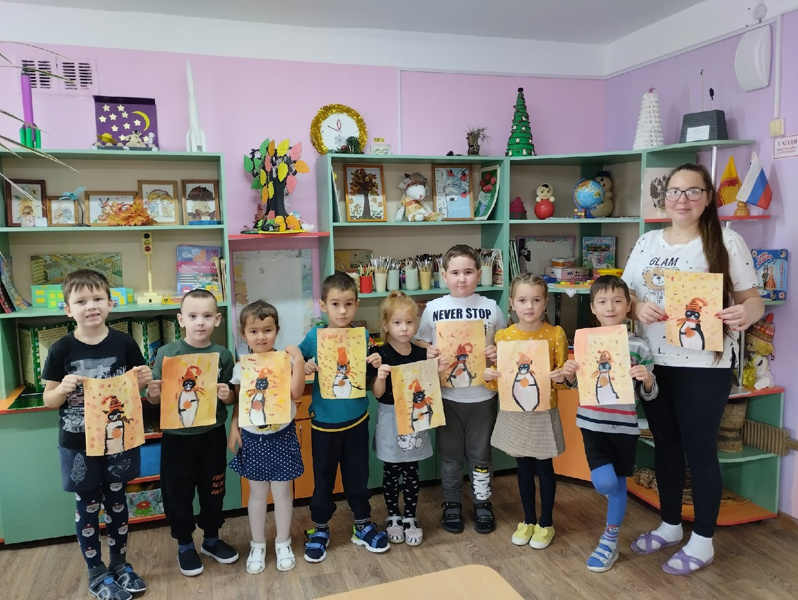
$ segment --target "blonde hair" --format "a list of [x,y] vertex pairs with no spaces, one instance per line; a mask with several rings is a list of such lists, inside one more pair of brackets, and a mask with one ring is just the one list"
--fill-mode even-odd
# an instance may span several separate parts
[[524,272],[516,276],[511,282],[509,295],[511,299],[513,298],[516,290],[519,285],[526,284],[532,286],[541,286],[544,302],[548,302],[548,289],[547,282],[539,275],[528,272]]
[[395,313],[403,310],[409,312],[413,317],[418,327],[418,305],[414,300],[402,291],[395,290],[389,293],[380,305],[380,327],[383,332],[387,333],[386,325],[390,320],[391,316]]

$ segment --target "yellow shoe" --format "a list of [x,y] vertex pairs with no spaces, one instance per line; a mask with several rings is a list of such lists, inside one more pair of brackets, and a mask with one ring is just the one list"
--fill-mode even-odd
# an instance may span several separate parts
[[533,535],[536,526],[533,524],[527,524],[522,522],[518,524],[517,529],[512,536],[512,543],[518,546],[523,546],[528,544]]
[[536,524],[534,527],[534,531],[529,542],[530,546],[535,549],[544,549],[549,546],[555,534],[555,531],[553,526],[543,528]]

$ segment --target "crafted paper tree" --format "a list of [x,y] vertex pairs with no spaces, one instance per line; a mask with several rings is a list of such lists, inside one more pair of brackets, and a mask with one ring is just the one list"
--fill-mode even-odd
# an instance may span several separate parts
[[369,196],[375,194],[380,190],[377,182],[376,173],[370,173],[361,168],[353,171],[350,182],[349,189],[349,193],[354,196],[361,194],[364,196],[364,205],[361,218],[367,220],[372,218],[370,211],[370,205]]
[[305,161],[300,158],[302,149],[301,142],[297,142],[294,146],[290,146],[290,141],[286,139],[276,145],[274,141],[267,139],[263,141],[258,149],[253,149],[249,156],[243,156],[245,170],[251,174],[254,179],[250,188],[261,191],[261,200],[266,206],[266,214],[273,212],[276,217],[288,217],[285,202],[285,197],[293,192],[297,183],[296,174],[301,173],[309,173],[309,168]]
[[535,151],[523,89],[518,87],[518,92],[512,124],[511,132],[507,144],[506,156],[535,156]]
[[637,126],[633,148],[635,150],[640,150],[664,145],[658,97],[653,88],[650,88],[648,93],[644,94]]

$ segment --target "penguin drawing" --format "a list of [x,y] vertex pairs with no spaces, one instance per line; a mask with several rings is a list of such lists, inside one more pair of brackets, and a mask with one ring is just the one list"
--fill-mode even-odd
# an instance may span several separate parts
[[459,344],[455,356],[455,360],[450,366],[450,372],[446,379],[452,387],[456,388],[469,387],[476,375],[469,371],[467,365],[467,359],[469,355],[473,350],[473,344],[468,342],[464,344]]
[[523,411],[534,411],[538,406],[540,402],[540,391],[536,380],[530,368],[531,359],[522,352],[517,361],[518,368],[512,388],[513,399]]
[[416,432],[426,430],[431,427],[431,419],[433,414],[432,405],[432,398],[428,397],[422,388],[419,380],[414,380],[408,387],[413,393],[412,399],[413,401],[413,407],[411,413],[411,428]]
[[120,453],[124,451],[124,434],[125,424],[132,422],[128,418],[124,416],[124,406],[115,395],[104,397],[101,404],[109,403],[109,410],[104,412],[107,416],[107,422],[105,428],[105,454],[108,455]]
[[690,300],[685,308],[685,316],[677,320],[679,327],[679,342],[682,347],[695,350],[705,350],[705,340],[700,321],[702,308],[707,306],[708,302],[703,298],[696,298]]
[[270,370],[264,367],[259,372],[255,381],[255,389],[248,392],[251,396],[249,415],[250,420],[254,426],[262,426],[266,425],[265,401],[265,396],[264,392],[269,388],[269,380]]
[[333,394],[335,398],[350,398],[353,386],[349,378],[350,370],[348,356],[344,347],[339,347],[338,351],[337,372],[334,378],[333,385]]
[[609,351],[603,350],[600,354],[597,370],[593,373],[592,377],[596,377],[596,397],[598,405],[609,404],[617,404],[619,396],[615,391],[612,384],[612,378],[610,374],[611,369],[612,357]]
[[199,367],[193,365],[188,367],[185,373],[181,378],[182,389],[178,399],[178,414],[183,427],[192,427],[196,416],[199,401],[198,392],[203,392],[203,389],[197,387],[197,378],[203,373]]

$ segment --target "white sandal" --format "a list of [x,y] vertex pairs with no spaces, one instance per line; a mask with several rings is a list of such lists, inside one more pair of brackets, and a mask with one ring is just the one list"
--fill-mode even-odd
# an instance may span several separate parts
[[417,518],[404,518],[403,523],[405,527],[404,535],[407,545],[412,546],[419,546],[423,541],[423,530],[418,527],[418,522]]
[[405,540],[405,530],[403,526],[401,517],[397,516],[389,516],[387,520],[387,525],[386,532],[389,542],[396,544],[403,543]]
[[288,571],[294,569],[296,565],[295,556],[291,547],[291,537],[286,542],[275,542],[276,560],[276,566],[279,571]]
[[265,570],[266,553],[266,542],[261,543],[252,541],[250,543],[251,549],[246,562],[246,569],[249,574],[256,574]]

